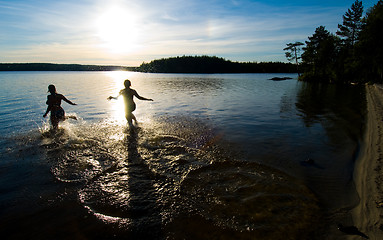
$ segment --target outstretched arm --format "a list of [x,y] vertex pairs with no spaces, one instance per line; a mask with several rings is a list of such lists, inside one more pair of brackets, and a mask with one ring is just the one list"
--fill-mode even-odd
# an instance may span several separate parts
[[77,104],[72,102],[66,98],[66,97],[62,95],[62,99],[66,102],[72,105],[77,105]]
[[119,95],[115,96],[117,97],[110,96],[106,99],[110,100],[113,99],[117,100],[119,96],[121,95],[121,90],[119,94]]
[[119,94],[117,97],[110,96],[106,99],[110,100],[113,99],[117,100],[119,96]]
[[149,99],[141,96],[135,91],[134,92],[134,97],[135,95],[138,99],[143,100],[149,101],[153,101],[153,99]]

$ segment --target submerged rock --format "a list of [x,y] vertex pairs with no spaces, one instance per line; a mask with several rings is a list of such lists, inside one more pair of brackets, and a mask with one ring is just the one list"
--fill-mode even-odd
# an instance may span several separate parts
[[293,79],[290,77],[274,77],[268,80],[279,81],[286,80]]

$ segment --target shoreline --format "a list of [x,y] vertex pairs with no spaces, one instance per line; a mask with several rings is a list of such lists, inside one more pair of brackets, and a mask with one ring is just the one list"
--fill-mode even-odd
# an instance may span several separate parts
[[[383,224],[382,220],[383,216],[383,145],[383,90],[380,86],[376,85],[366,85],[367,114],[366,125],[360,154],[355,163],[354,170],[354,180],[356,189],[360,199],[359,203],[351,212],[354,224],[357,228],[371,239],[383,239]],[[353,235],[347,239],[361,239],[361,237]]]

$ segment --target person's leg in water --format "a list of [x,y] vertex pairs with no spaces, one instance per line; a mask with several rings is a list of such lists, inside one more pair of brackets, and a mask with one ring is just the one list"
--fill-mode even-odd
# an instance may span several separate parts
[[128,105],[129,106],[127,110],[127,112],[128,112],[130,116],[129,115],[130,121],[131,124],[133,119],[134,120],[136,125],[137,125],[137,120],[134,114],[133,115],[133,111],[137,108],[136,107],[135,103]]
[[75,116],[69,115],[71,116],[67,116],[66,115],[65,120],[68,119],[72,119],[77,120],[77,117]]
[[58,128],[59,120],[53,117],[51,117],[51,120],[50,118],[52,127],[53,130],[57,130]]
[[134,119],[135,125],[139,125],[138,124],[137,120],[134,114],[132,113],[131,112],[132,119],[133,121]]
[[50,117],[51,123],[53,130],[57,130],[58,128],[59,122],[65,120],[65,110],[64,112],[63,108],[55,106],[56,107],[52,107]]
[[134,128],[134,126],[132,120],[134,119],[136,122],[136,119],[134,115],[132,114],[134,113],[128,112],[126,115],[126,119],[130,128]]
[[61,121],[64,121],[70,118],[71,119],[77,120],[77,117],[75,116],[64,116],[66,115],[61,116],[57,116],[53,115],[53,117],[51,112],[51,123],[53,130],[57,130],[59,125],[60,120]]

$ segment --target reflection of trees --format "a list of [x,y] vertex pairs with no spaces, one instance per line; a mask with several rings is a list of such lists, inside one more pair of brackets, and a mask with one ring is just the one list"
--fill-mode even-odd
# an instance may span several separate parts
[[365,93],[363,88],[356,86],[341,86],[328,84],[312,83],[303,83],[297,94],[296,107],[304,123],[308,127],[310,127],[316,123],[321,123],[330,138],[334,141],[335,134],[339,134],[343,133],[356,141],[360,137],[363,124],[365,104]]

